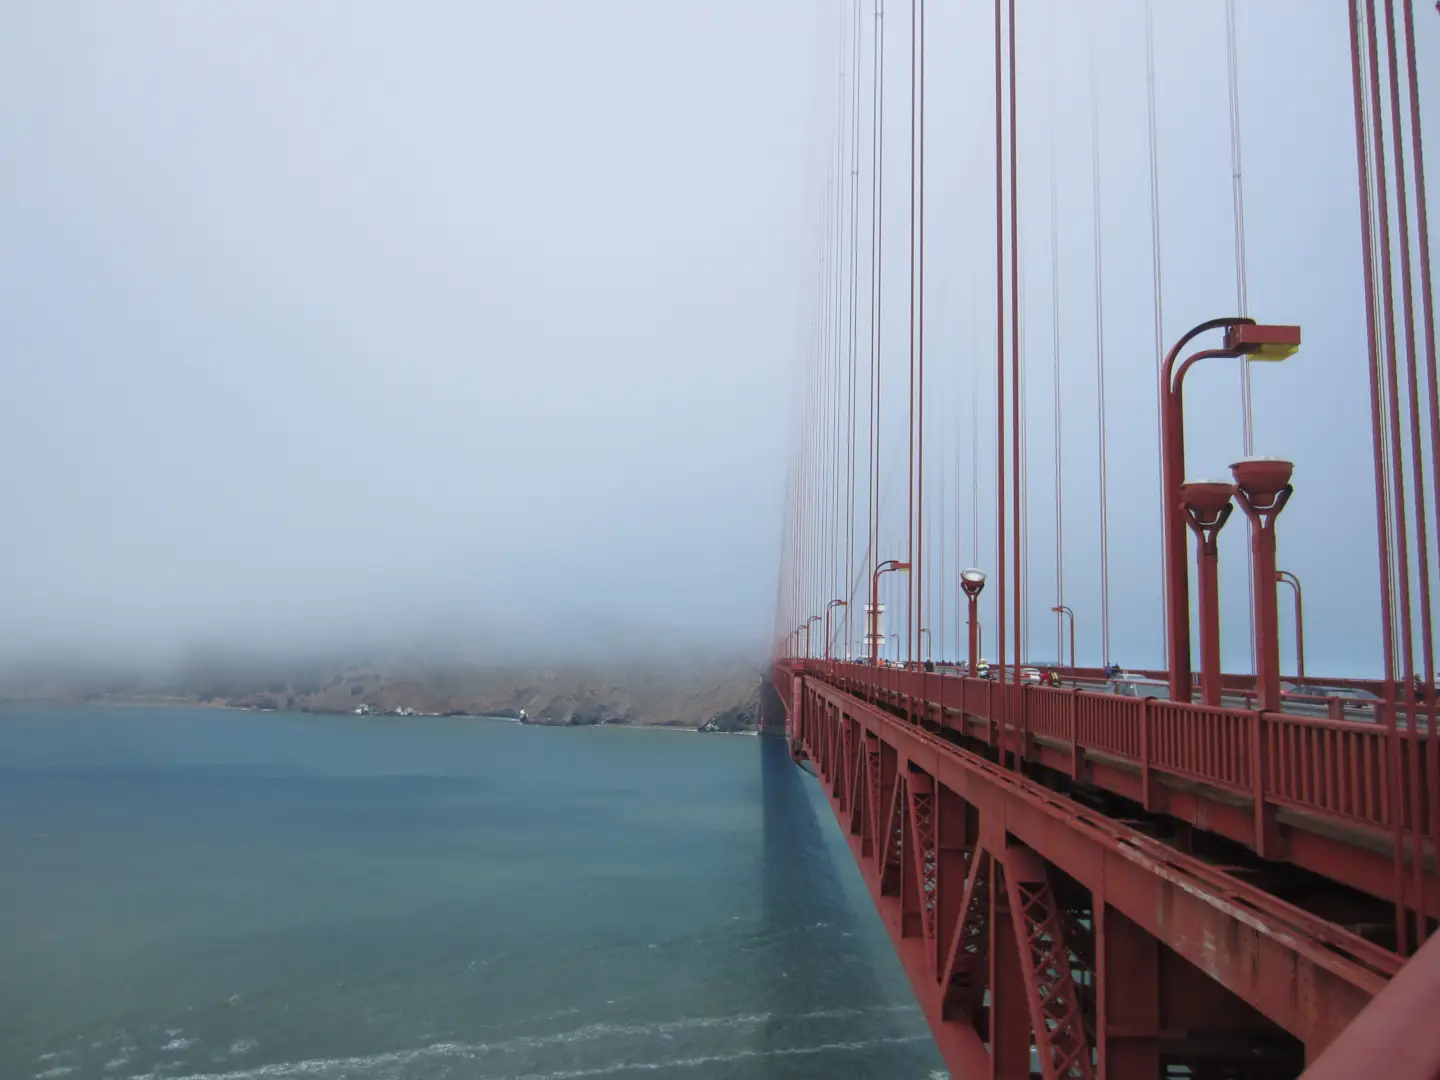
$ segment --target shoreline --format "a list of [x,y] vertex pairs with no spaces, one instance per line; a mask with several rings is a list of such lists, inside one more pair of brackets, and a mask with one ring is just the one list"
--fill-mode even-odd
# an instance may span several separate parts
[[132,698],[120,700],[18,700],[0,701],[0,711],[13,708],[88,707],[190,709],[259,713],[281,716],[343,718],[370,720],[378,719],[405,720],[421,719],[478,720],[513,724],[522,727],[558,730],[615,729],[641,731],[665,731],[681,733],[715,735],[744,735],[759,736],[762,732],[757,728],[705,732],[696,727],[674,724],[609,724],[577,724],[524,721],[511,717],[488,714],[418,714],[410,716],[399,716],[392,713],[375,713],[358,716],[349,712],[321,712],[292,709],[266,709],[222,703],[193,700]]

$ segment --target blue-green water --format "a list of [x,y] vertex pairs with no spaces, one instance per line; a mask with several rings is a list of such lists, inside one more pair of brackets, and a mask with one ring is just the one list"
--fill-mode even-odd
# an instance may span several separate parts
[[584,1078],[930,1077],[942,1067],[837,829],[811,781],[791,764],[782,740],[621,730],[544,730],[497,721],[324,718],[202,710],[84,708],[0,712],[0,1078],[139,1078]]

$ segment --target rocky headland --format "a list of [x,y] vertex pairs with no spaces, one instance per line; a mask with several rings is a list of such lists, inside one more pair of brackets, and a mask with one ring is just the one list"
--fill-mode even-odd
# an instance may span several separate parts
[[59,679],[0,687],[0,700],[199,705],[329,714],[467,715],[524,718],[527,723],[558,726],[631,725],[734,731],[758,728],[763,671],[760,665],[721,661],[679,664],[503,665],[462,664],[430,665],[412,662],[356,663],[304,670],[276,671],[225,669],[193,670],[164,679],[140,679],[115,676],[78,683]]

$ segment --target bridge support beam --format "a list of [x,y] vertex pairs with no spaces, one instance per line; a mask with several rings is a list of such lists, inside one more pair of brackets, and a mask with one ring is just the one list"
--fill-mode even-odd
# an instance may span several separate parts
[[1031,1016],[1027,992],[1027,980],[1016,937],[1024,934],[1023,924],[1012,907],[1009,890],[1001,872],[990,874],[990,943],[990,1006],[988,1011],[993,1080],[1029,1080],[1031,1073]]
[[835,687],[813,672],[791,696],[797,752],[811,759],[945,1060],[955,1076],[1028,1077],[1035,1056],[1046,1080],[1154,1076],[1165,1067],[1184,1064],[1195,1078],[1293,1075],[1307,1053],[1313,1057],[1384,985],[1400,961],[1226,873],[1108,818]]
[[1100,900],[1093,908],[1097,963],[1097,1037],[1100,1074],[1110,1080],[1151,1080],[1160,1075],[1161,1000],[1160,995],[1160,943],[1129,919]]

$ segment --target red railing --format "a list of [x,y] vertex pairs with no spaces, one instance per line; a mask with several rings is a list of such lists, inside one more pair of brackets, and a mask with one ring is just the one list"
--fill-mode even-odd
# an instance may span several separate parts
[[1255,713],[1151,699],[1146,703],[1148,714],[1148,747],[1153,768],[1223,787],[1250,791],[1253,786],[1252,758],[1257,717]]
[[1357,723],[1313,720],[1270,714],[1266,718],[1263,750],[1265,763],[1267,797],[1282,804],[1324,812],[1363,823],[1389,827],[1394,822],[1390,784],[1390,756],[1387,751],[1389,729]]
[[[787,661],[796,671],[819,678],[854,695],[994,743],[999,731],[1060,743],[1076,761],[1088,754],[1105,755],[1139,766],[1144,775],[1166,774],[1258,798],[1264,803],[1288,807],[1387,832],[1403,827],[1433,838],[1432,796],[1424,787],[1436,748],[1429,730],[1412,733],[1386,725],[1134,698],[1079,689],[1002,685],[994,681],[891,667],[839,662]],[[1401,777],[1419,777],[1419,790],[1407,793]]]
[[1140,699],[1126,698],[1113,695],[1076,692],[1076,712],[1075,741],[1077,746],[1137,760],[1141,757],[1141,722],[1144,706]]

